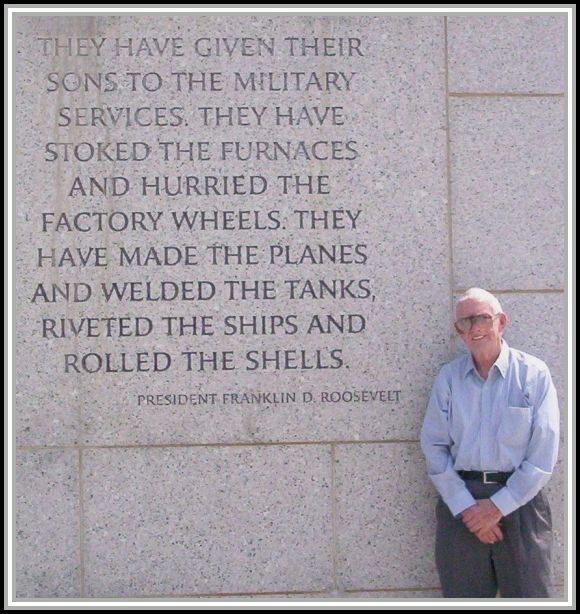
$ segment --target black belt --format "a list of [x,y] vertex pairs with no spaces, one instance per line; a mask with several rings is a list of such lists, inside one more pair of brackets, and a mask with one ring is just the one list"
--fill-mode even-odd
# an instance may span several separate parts
[[487,471],[483,472],[477,471],[467,471],[459,470],[457,473],[462,479],[479,481],[485,484],[505,483],[514,472],[505,472]]

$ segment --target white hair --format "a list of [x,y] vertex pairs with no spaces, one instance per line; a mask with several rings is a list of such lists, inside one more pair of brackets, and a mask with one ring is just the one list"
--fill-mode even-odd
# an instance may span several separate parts
[[467,290],[458,300],[456,306],[456,310],[459,304],[469,299],[474,299],[486,303],[492,309],[493,315],[503,312],[500,302],[493,294],[483,289],[474,287]]

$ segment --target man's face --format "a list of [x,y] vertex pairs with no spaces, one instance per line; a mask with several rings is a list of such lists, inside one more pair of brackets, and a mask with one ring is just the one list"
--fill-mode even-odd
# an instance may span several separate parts
[[[501,334],[507,323],[507,318],[504,313],[494,314],[490,305],[483,301],[475,299],[468,299],[458,304],[456,312],[456,330],[458,321],[464,318],[472,318],[471,322],[471,328],[465,331],[461,330],[457,331],[463,341],[471,353],[476,356],[480,355],[483,356],[495,353],[501,351]],[[474,316],[484,316],[475,319]]]

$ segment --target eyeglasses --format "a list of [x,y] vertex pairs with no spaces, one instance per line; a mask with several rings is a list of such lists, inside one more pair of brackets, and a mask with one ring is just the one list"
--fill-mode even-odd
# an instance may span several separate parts
[[487,326],[491,324],[492,320],[500,314],[491,315],[489,314],[477,314],[479,315],[470,316],[458,319],[455,323],[455,326],[458,332],[462,333],[466,333],[470,331],[474,325],[478,325]]

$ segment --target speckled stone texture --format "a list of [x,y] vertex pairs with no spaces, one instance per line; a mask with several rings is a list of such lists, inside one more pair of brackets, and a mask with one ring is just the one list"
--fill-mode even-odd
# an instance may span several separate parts
[[378,600],[392,601],[403,600],[408,602],[409,600],[418,601],[431,601],[432,599],[443,598],[440,589],[421,589],[423,590],[407,591],[383,591],[349,592],[348,595],[358,599],[371,600],[375,599]]
[[80,595],[79,518],[78,451],[68,449],[51,450],[17,451],[14,475],[14,499],[16,508],[14,553],[17,598],[43,597],[48,598],[74,597]]
[[548,98],[468,98],[450,99],[451,178],[454,261],[454,275],[457,288],[474,286],[505,289],[562,289],[565,281],[565,200],[566,154],[565,102],[562,97]]
[[[474,285],[496,290],[510,318],[507,342],[548,362],[564,409],[566,405],[565,212],[565,18],[550,15],[204,16],[182,15],[77,17],[20,15],[15,21],[14,377],[15,493],[15,593],[18,598],[121,598],[262,599],[413,600],[441,598],[434,560],[435,495],[417,439],[434,376],[460,349],[452,331],[451,305],[459,292]],[[43,155],[46,142],[173,141],[195,141],[355,141],[359,156],[352,160],[159,160],[112,162],[46,162]],[[368,258],[364,264],[211,264],[206,254],[196,266],[36,267],[37,249],[106,247],[115,255],[121,247],[254,245],[262,257],[273,244],[302,250],[306,245],[365,244]],[[113,92],[46,92],[49,72],[202,71],[231,75],[236,71],[354,72],[352,90],[244,92],[181,91],[130,92],[126,85]],[[276,299],[217,300],[206,302],[106,302],[100,297],[85,303],[31,304],[36,284],[210,280],[219,283],[249,279],[273,280],[280,289]],[[144,175],[264,175],[271,186],[265,195],[67,197],[74,176],[123,176],[136,183]],[[186,371],[181,364],[166,372],[65,374],[64,353],[167,352],[178,358],[183,351],[234,351],[237,369],[229,371]],[[188,43],[197,37],[360,37],[365,56],[288,57],[278,45],[276,56],[196,57]],[[37,36],[79,37],[184,37],[184,57],[43,57],[37,53]],[[199,107],[242,106],[344,107],[344,125],[201,126]],[[179,127],[83,126],[73,129],[56,126],[57,108],[64,107],[183,106],[188,123]],[[162,212],[157,232],[41,232],[40,213],[73,214],[79,212]],[[42,338],[40,318],[151,317],[158,326],[148,338]],[[166,220],[171,211],[280,211],[281,229],[178,231]],[[347,362],[342,369],[245,370],[245,351],[341,350]],[[561,594],[566,581],[566,438],[564,411],[560,460],[548,488],[554,516],[556,583]],[[281,284],[288,280],[371,280],[368,298],[291,298]],[[224,316],[296,315],[300,329],[296,334],[223,335]],[[167,336],[158,324],[161,317],[213,315],[216,336]],[[305,325],[314,316],[361,314],[367,319],[364,333],[306,334]],[[299,228],[294,210],[360,212],[355,228]],[[330,175],[331,194],[282,194],[274,181],[280,175]],[[233,395],[277,392],[287,398],[265,397],[261,403],[232,400]],[[180,394],[196,402],[143,403],[141,398]],[[363,392],[391,391],[391,400],[340,398]]]
[[425,473],[425,462],[417,443],[392,444],[340,445],[336,448],[335,463],[337,494],[337,513],[338,565],[340,581],[345,589],[399,588],[438,587],[434,556],[435,517],[434,513],[436,497]]
[[327,590],[332,579],[331,480],[330,446],[265,446],[261,447],[104,449],[86,451],[84,455],[86,556],[86,588],[88,597],[132,596]]
[[563,93],[566,87],[566,32],[567,24],[565,15],[453,15],[448,17],[449,87],[451,92],[550,93]]

